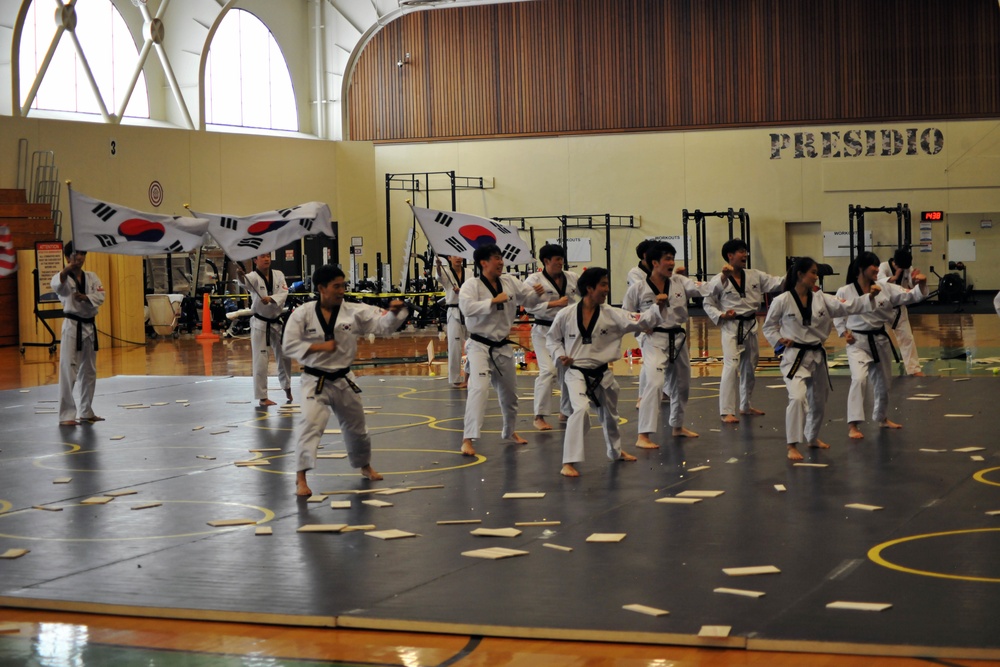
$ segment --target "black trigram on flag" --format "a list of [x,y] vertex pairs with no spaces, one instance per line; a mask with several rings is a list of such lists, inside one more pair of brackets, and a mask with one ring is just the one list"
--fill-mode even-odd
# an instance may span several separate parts
[[287,218],[290,214],[300,208],[300,206],[295,206],[295,207],[283,209],[278,211],[278,212],[283,218]]
[[174,241],[173,243],[165,248],[165,252],[178,252],[183,250],[183,244],[179,241]]
[[304,218],[299,220],[299,225],[310,232],[313,225],[314,219]]
[[466,252],[466,247],[464,243],[458,239],[454,237],[449,237],[444,241],[452,247],[459,253]]
[[236,219],[229,217],[221,217],[218,224],[222,227],[235,231],[238,227],[238,223]]
[[92,211],[96,216],[106,222],[117,213],[117,210],[112,208],[106,204],[102,203],[96,206]]
[[433,220],[438,223],[448,228],[453,221],[453,217],[446,214],[442,212],[438,212]]
[[519,254],[519,249],[511,244],[506,244],[501,253],[504,259],[508,261],[513,261],[515,257]]
[[237,246],[242,247],[251,247],[257,250],[261,245],[264,239],[251,237],[242,239],[237,243]]
[[492,226],[499,232],[505,234],[509,234],[513,232],[508,226],[495,222],[491,221]]
[[100,243],[103,248],[111,247],[112,246],[117,245],[118,242],[115,236],[107,234],[95,234],[95,236]]

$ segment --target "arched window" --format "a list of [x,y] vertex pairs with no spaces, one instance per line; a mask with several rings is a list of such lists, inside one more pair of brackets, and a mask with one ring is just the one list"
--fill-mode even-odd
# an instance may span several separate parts
[[298,122],[291,80],[285,60],[270,30],[255,16],[246,10],[230,9],[222,20],[212,40],[206,65],[205,80],[205,119],[207,124],[230,125],[269,129],[298,131]]
[[[128,91],[138,58],[138,50],[121,14],[109,0],[89,0],[75,4],[77,20],[75,33],[108,111],[113,114],[117,112]],[[30,108],[95,114],[101,111],[70,34],[64,32]],[[25,102],[55,35],[57,27],[54,16],[58,6],[53,0],[34,0],[29,7],[21,35],[19,62],[21,105]],[[149,118],[149,107],[144,75],[140,74],[125,111],[124,116]]]

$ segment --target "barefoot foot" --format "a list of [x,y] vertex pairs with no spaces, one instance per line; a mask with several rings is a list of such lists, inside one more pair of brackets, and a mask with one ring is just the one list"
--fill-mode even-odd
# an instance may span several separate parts
[[292,392],[290,388],[289,388],[285,390],[286,396],[288,402],[292,402],[293,400]]
[[740,420],[737,416],[729,414],[721,416],[721,421],[724,423],[739,423]]
[[817,449],[829,449],[830,445],[822,441],[817,438],[813,441],[809,443],[809,447]]
[[645,434],[639,434],[635,445],[637,448],[644,449],[658,449],[659,445],[654,442]]
[[797,449],[796,445],[788,445],[788,449],[787,454],[788,459],[794,461],[802,461],[804,457]]
[[305,471],[301,471],[297,473],[295,495],[301,497],[308,497],[313,495],[311,490],[306,481]]
[[79,422],[75,420],[69,420],[65,421],[60,421],[59,424],[61,426],[75,426],[79,425]]
[[276,405],[276,402],[272,401],[269,399],[262,399],[259,403],[260,408],[261,407],[266,407]]
[[565,414],[561,413],[560,412],[559,421],[562,423],[567,422],[570,416]]
[[519,435],[518,433],[514,432],[510,438],[515,444],[523,445],[528,444],[528,441]]
[[887,419],[880,423],[880,427],[890,429],[903,429],[902,425],[891,421]]
[[683,427],[677,428],[672,428],[672,436],[677,437],[684,437],[695,438],[700,437],[698,433],[691,431]]
[[579,477],[580,474],[575,468],[572,464],[566,464],[563,465],[560,471],[560,474],[567,477]]
[[372,468],[370,464],[361,468],[360,471],[363,476],[372,481],[378,481],[383,479],[383,476]]
[[761,410],[753,408],[746,410],[741,410],[740,414],[745,415],[752,416],[756,416],[765,415],[765,412]]
[[864,435],[863,434],[855,423],[851,423],[849,426],[849,430],[848,434],[850,439],[863,439]]
[[476,452],[471,439],[464,439],[461,446],[461,454],[465,456],[475,456]]
[[617,460],[619,461],[632,462],[637,461],[637,457],[622,451],[619,456]]
[[457,383],[453,385],[454,388],[459,389],[465,389],[468,387],[468,383],[464,381],[463,382]]
[[540,431],[548,431],[554,428],[541,416],[537,416],[534,420],[533,424],[536,429]]

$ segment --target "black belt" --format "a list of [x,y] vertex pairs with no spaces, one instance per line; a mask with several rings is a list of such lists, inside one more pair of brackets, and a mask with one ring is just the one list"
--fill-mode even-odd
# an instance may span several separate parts
[[874,363],[880,363],[880,357],[875,340],[875,336],[884,336],[889,342],[890,348],[897,363],[901,361],[901,357],[899,353],[892,343],[884,326],[874,330],[852,330],[852,334],[867,336],[872,359]]
[[[737,341],[737,345],[742,345],[747,336],[753,331],[757,322],[756,312],[751,314],[741,315],[735,315],[733,319],[738,322]],[[751,322],[752,324],[748,327],[744,329],[744,323]]]
[[311,367],[303,366],[302,372],[315,376],[319,378],[315,391],[315,393],[322,393],[325,381],[328,380],[332,382],[344,378],[354,393],[362,393],[361,388],[354,383],[348,376],[351,370],[350,366],[336,371],[327,371]]
[[[76,340],[76,351],[82,351],[82,328],[83,324],[95,324],[95,318],[94,317],[86,318],[76,315],[72,313],[64,312],[65,317],[76,322],[77,323]],[[98,339],[95,325],[94,342],[94,350],[98,351]]]
[[[281,322],[281,317],[271,318],[267,318],[257,313],[253,313],[252,316],[265,322],[269,325]],[[271,346],[270,335],[271,335],[270,326],[266,327],[266,346],[269,347]]]
[[[652,329],[653,332],[669,334],[668,355],[668,359],[671,364],[676,360],[677,355],[683,347],[686,340],[686,330],[681,326],[667,328],[661,327],[656,327]],[[678,346],[676,343],[676,337],[683,334],[683,339]]]
[[895,316],[892,325],[891,325],[893,329],[896,329],[898,325],[901,318],[902,312],[902,307],[898,305],[895,309]]
[[[812,344],[796,343],[792,342],[788,347],[797,348],[798,352],[789,373],[785,376],[791,380],[801,365],[805,352],[810,351],[818,350],[822,352],[823,364],[827,365],[827,356],[825,348],[823,344]],[[832,391],[832,380],[827,371],[828,381]]]
[[514,342],[506,338],[505,338],[500,341],[495,341],[475,333],[470,333],[469,336],[471,340],[478,342],[489,347],[489,357],[497,371],[498,375],[502,376],[502,372],[500,371],[493,355],[494,349],[505,346],[515,344]]
[[553,320],[542,319],[537,317],[533,320],[535,325],[551,327],[555,321]]
[[[464,315],[460,309],[458,310],[460,317],[460,321],[463,326],[465,325],[465,320]],[[459,309],[459,304],[455,304],[445,304],[447,309],[454,308]]]
[[597,406],[601,405],[596,395],[596,390],[600,385],[609,367],[608,363],[595,368],[584,368],[573,365],[569,367],[582,373],[585,381],[585,392],[588,398]]

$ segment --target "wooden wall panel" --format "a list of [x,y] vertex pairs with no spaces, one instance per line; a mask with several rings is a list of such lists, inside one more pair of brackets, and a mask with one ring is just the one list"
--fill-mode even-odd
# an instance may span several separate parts
[[[351,140],[398,141],[653,130],[988,117],[1000,117],[1000,11],[995,0],[678,0],[538,0],[523,2],[412,12],[390,23],[373,37],[356,62],[347,101]],[[396,66],[410,52],[409,64]]]

